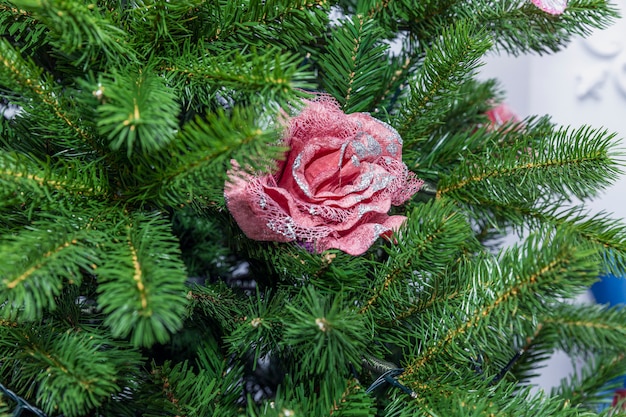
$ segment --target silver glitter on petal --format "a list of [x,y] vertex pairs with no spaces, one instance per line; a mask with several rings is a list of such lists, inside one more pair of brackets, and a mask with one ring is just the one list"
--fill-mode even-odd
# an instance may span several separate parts
[[375,193],[376,192],[386,188],[395,178],[396,177],[390,174],[385,174],[383,175],[378,175],[374,180],[372,185],[372,189]]
[[362,143],[355,140],[351,142],[353,150],[358,157],[359,159],[363,159],[367,157],[367,152],[366,147]]
[[398,133],[395,133],[397,134],[391,135],[386,139],[390,142],[394,142],[394,141],[401,145],[403,144],[403,141],[401,137]]
[[382,152],[381,146],[379,142],[372,136],[371,135],[367,135],[367,149],[369,156],[377,156],[381,154]]
[[297,170],[301,165],[302,153],[295,158],[292,167],[292,175],[298,186],[303,191],[306,196],[311,197],[311,194],[307,182],[302,178],[298,175]]
[[271,230],[288,238],[293,240],[296,239],[296,226],[293,218],[289,217],[284,218],[284,222],[276,222],[272,220],[268,221],[266,225]]
[[378,224],[377,223],[374,227],[374,233],[375,233],[377,237],[389,231],[390,229],[382,225]]
[[399,144],[403,144],[403,141],[400,135],[397,131],[397,130],[387,123],[378,119],[374,119],[374,120],[382,125],[386,128],[391,131],[392,135],[389,138],[390,141],[395,140],[397,140]]
[[[380,143],[372,136],[363,132],[359,132],[356,136],[356,139],[350,142],[355,153],[360,159],[364,159],[370,157],[374,157],[378,156],[382,153],[382,149]],[[362,143],[359,139],[365,135],[365,143]]]
[[367,205],[363,204],[365,205],[360,205],[357,210],[358,216],[361,217],[366,213],[376,210],[378,208],[377,206]]
[[349,143],[348,142],[344,142],[346,143],[343,143],[340,149],[340,155],[338,163],[338,167],[340,171],[342,166],[342,165],[345,154],[345,152]]
[[310,208],[309,206],[308,212],[309,210],[309,214],[314,215],[316,215],[317,211],[315,207],[311,206]]
[[392,142],[391,142],[387,145],[386,149],[388,153],[395,156],[398,151],[398,146],[396,143]]
[[259,205],[261,208],[261,209],[265,210],[267,205],[267,201],[265,196],[263,194],[259,199]]
[[363,174],[362,174],[360,178],[360,183],[354,187],[351,191],[354,192],[362,191],[368,188],[372,182],[374,176],[372,172],[367,172]]
[[352,164],[356,167],[359,167],[361,164],[359,159],[356,155],[352,155],[351,160]]

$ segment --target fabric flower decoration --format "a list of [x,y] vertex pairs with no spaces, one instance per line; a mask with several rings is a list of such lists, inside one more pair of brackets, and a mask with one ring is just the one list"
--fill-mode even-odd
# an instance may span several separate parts
[[244,233],[251,239],[265,241],[298,242],[318,253],[334,247],[352,255],[361,255],[381,236],[388,236],[402,225],[407,217],[387,214],[392,205],[401,205],[420,189],[423,182],[410,172],[402,161],[402,139],[395,129],[365,113],[344,114],[335,100],[326,95],[318,95],[315,100],[307,101],[301,113],[288,121],[284,142],[291,149],[273,174],[253,175],[246,173],[235,164],[228,174],[229,178],[225,187],[225,195],[228,208]]
[[554,15],[559,15],[563,13],[567,6],[568,0],[531,0],[533,4],[545,12]]

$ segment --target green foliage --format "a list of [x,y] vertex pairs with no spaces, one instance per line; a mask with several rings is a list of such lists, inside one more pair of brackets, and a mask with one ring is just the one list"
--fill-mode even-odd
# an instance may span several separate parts
[[57,161],[53,162],[49,159],[42,161],[17,152],[5,152],[0,157],[0,181],[4,198],[0,205],[9,207],[20,203],[25,211],[31,214],[38,209],[47,206],[50,201],[75,201],[85,196],[97,196],[107,189],[106,176],[98,162],[83,164],[78,170],[75,162]]
[[371,315],[380,327],[392,329],[413,317],[417,317],[434,300],[443,296],[442,291],[457,291],[453,278],[449,279],[451,272],[457,268],[459,260],[463,258],[465,252],[476,250],[478,243],[474,240],[473,233],[464,216],[451,201],[443,199],[417,205],[409,215],[406,227],[399,232],[397,244],[386,249],[389,255],[387,261],[378,266],[372,287],[365,289],[367,297],[360,311]]
[[526,2],[514,1],[501,3],[487,9],[487,13],[478,19],[493,22],[493,31],[499,33],[496,39],[498,48],[502,50],[515,55],[532,51],[540,53],[548,53],[560,51],[576,36],[588,36],[593,30],[606,28],[619,15],[614,5],[603,1],[593,0],[580,0],[568,2],[567,11],[559,18],[555,18],[544,13]]
[[283,46],[287,49],[297,49],[302,43],[315,42],[324,30],[327,21],[328,3],[323,1],[291,0],[272,0],[268,1],[252,0],[235,3],[227,1],[221,1],[208,7],[207,13],[212,21],[204,30],[209,29],[205,36],[218,42],[239,42],[243,45],[272,45]]
[[227,362],[220,355],[218,347],[206,341],[199,349],[199,355],[194,366],[188,362],[180,362],[174,365],[168,362],[153,371],[154,378],[163,382],[163,394],[167,402],[166,408],[177,415],[220,416],[228,414],[233,415],[237,408],[236,403],[240,394],[236,389],[241,370],[236,368],[229,368]]
[[112,343],[107,333],[95,328],[66,329],[54,323],[35,326],[9,326],[5,323],[1,329],[0,354],[3,360],[0,370],[3,379],[10,381],[14,389],[28,392],[27,400],[33,400],[47,413],[60,412],[68,416],[80,416],[107,400],[113,394],[118,393],[133,379],[133,368],[139,364],[141,359],[139,352],[130,349],[122,344]]
[[529,223],[543,223],[558,226],[564,225],[581,238],[599,247],[601,255],[601,261],[605,273],[620,276],[625,267],[623,224],[622,220],[612,218],[606,213],[602,212],[593,214],[587,213],[583,206],[575,206],[566,209],[542,207],[525,210],[520,210]]
[[59,0],[61,1],[18,0],[13,2],[17,7],[32,13],[37,22],[44,25],[48,30],[47,36],[53,37],[51,43],[64,53],[75,57],[78,63],[86,63],[104,57],[108,60],[115,62],[121,59],[127,59],[133,56],[132,50],[126,47],[126,33],[107,19],[104,11],[100,10],[93,4],[83,4],[76,2]]
[[[258,408],[249,407],[245,415],[257,417],[265,416],[278,417],[283,417],[297,415],[327,415],[372,417],[376,415],[376,410],[373,406],[373,399],[357,381],[352,380],[332,380],[320,388],[315,387],[310,384],[304,384],[296,386],[286,383],[284,391],[277,394],[276,401],[271,404]],[[320,392],[315,392],[318,388]]]
[[235,325],[235,329],[226,337],[226,342],[230,344],[230,353],[238,356],[244,358],[251,356],[255,367],[259,359],[264,356],[270,355],[282,338],[282,325],[281,316],[284,299],[277,297],[270,298],[271,302],[267,302],[259,293],[255,298],[250,300],[247,305],[247,311]]
[[366,321],[351,309],[342,308],[343,301],[340,294],[331,300],[321,297],[312,287],[305,287],[303,294],[299,296],[297,305],[292,304],[288,305],[287,310],[290,315],[284,319],[284,336],[282,342],[283,346],[292,350],[297,362],[311,374],[326,375],[348,368],[350,363],[359,363],[362,352],[367,348],[366,335],[372,330]]
[[[623,275],[626,268],[626,226],[606,213],[590,214],[584,205],[619,177],[624,161],[612,134],[602,129],[558,127],[547,117],[530,117],[518,123],[493,126],[485,113],[505,98],[496,81],[473,79],[486,52],[543,53],[562,49],[572,37],[606,26],[617,16],[613,6],[602,0],[571,0],[563,16],[547,15],[526,0],[487,1],[317,0],[167,1],[0,0],[0,102],[20,110],[0,121],[0,382],[24,401],[53,415],[234,416],[521,416],[592,416],[606,397],[607,383],[626,372],[624,310],[568,303],[604,273]],[[335,250],[311,254],[305,242],[259,242],[245,237],[228,211],[224,191],[235,166],[251,174],[273,174],[278,183],[289,147],[282,140],[288,121],[315,90],[335,97],[346,113],[367,112],[398,129],[403,139],[403,158],[409,169],[428,182],[418,194],[390,214],[406,216],[404,225],[357,257]],[[531,394],[531,377],[556,348],[587,364],[550,394]],[[526,236],[521,243],[501,249],[494,239],[512,229]],[[16,401],[0,397],[0,416]],[[388,367],[398,381],[380,379]],[[372,357],[382,370],[363,360]]]
[[420,321],[412,321],[411,334],[424,342],[413,348],[413,359],[404,372],[419,381],[431,380],[437,369],[450,367],[454,357],[463,356],[467,362],[474,358],[502,357],[498,350],[504,345],[490,343],[494,338],[506,341],[519,334],[533,334],[533,324],[526,315],[533,317],[542,315],[550,305],[545,301],[552,298],[569,297],[581,291],[595,279],[598,271],[593,269],[593,251],[574,244],[566,233],[558,232],[552,236],[548,235],[543,243],[538,237],[545,233],[531,237],[522,247],[515,246],[501,254],[498,260],[488,257],[483,258],[481,262],[464,263],[457,273],[459,277],[468,277],[471,281],[462,294],[456,292],[447,297],[447,302],[442,302],[441,296],[420,312]]
[[185,311],[184,284],[186,276],[176,239],[171,235],[168,224],[165,219],[157,215],[150,216],[138,215],[125,219],[117,226],[119,238],[111,242],[101,242],[106,245],[104,258],[97,271],[101,281],[98,290],[98,303],[107,317],[103,323],[111,327],[112,334],[116,337],[130,336],[131,343],[137,346],[150,346],[156,342],[165,343],[170,335],[181,328]]
[[278,133],[275,127],[255,108],[246,108],[236,107],[228,113],[221,109],[202,118],[198,117],[184,126],[170,146],[166,148],[143,166],[137,169],[137,176],[143,180],[137,187],[137,195],[131,197],[142,202],[148,195],[156,199],[155,203],[168,205],[181,204],[223,205],[223,185],[227,178],[225,168],[230,166],[234,160],[247,171],[269,171],[275,164],[275,160],[283,158],[284,147],[277,141]]
[[99,133],[111,141],[110,146],[113,151],[125,146],[129,157],[136,147],[147,153],[159,149],[172,140],[177,129],[177,120],[178,108],[175,95],[167,86],[165,80],[154,73],[150,67],[141,69],[134,73],[114,73],[105,78],[100,79],[97,88],[94,93],[101,103],[97,108],[98,120],[97,124]]
[[386,52],[389,46],[381,43],[382,30],[377,25],[374,20],[366,20],[362,15],[357,15],[351,20],[341,20],[338,26],[332,29],[325,39],[328,44],[325,51],[319,51],[319,55],[313,55],[313,59],[317,61],[321,71],[321,86],[330,94],[337,99],[346,113],[365,111],[373,108],[383,93],[388,81],[387,77]]
[[0,396],[0,416],[3,417],[10,417],[9,408],[4,396]]
[[410,99],[406,101],[405,105],[399,115],[398,130],[406,142],[406,147],[410,149],[427,138],[434,129],[444,121],[450,109],[449,103],[463,93],[462,85],[469,81],[479,64],[479,58],[491,47],[491,42],[486,33],[482,32],[472,25],[462,21],[457,24],[445,30],[432,46],[425,51],[424,61],[415,74],[414,80],[411,84]]
[[623,351],[625,340],[623,336],[626,331],[624,317],[626,313],[623,309],[615,308],[608,309],[604,306],[592,305],[575,307],[569,304],[558,304],[550,314],[554,317],[545,318],[543,332],[550,333],[559,348],[569,352],[602,351],[612,350],[616,353]]
[[[9,320],[23,320],[34,321],[39,319],[46,310],[56,308],[56,297],[60,294],[63,287],[67,285],[80,285],[84,273],[91,273],[94,268],[95,254],[91,246],[98,239],[88,228],[89,218],[71,217],[69,218],[49,218],[34,222],[22,233],[5,235],[1,245],[3,256],[2,279],[0,289],[3,299],[8,301],[0,305],[2,317]],[[21,248],[17,252],[14,248]]]
[[604,355],[597,357],[591,355],[586,357],[586,361],[583,368],[577,371],[571,378],[562,380],[560,386],[553,388],[552,393],[561,397],[573,405],[583,405],[601,408],[611,403],[613,399],[610,390],[621,387],[620,381],[626,371],[626,361],[621,353],[616,353],[612,355]]
[[270,47],[260,48],[252,47],[248,50],[230,49],[224,50],[214,45],[189,46],[182,51],[181,55],[170,58],[165,62],[168,80],[182,96],[181,98],[190,108],[194,109],[209,105],[208,98],[215,96],[224,98],[231,95],[238,100],[264,98],[256,104],[262,107],[274,101],[283,105],[291,98],[304,95],[301,89],[310,89],[315,85],[311,83],[312,73],[300,62],[301,58],[278,47]]
[[[572,196],[584,200],[594,197],[617,178],[621,163],[615,149],[614,135],[602,130],[595,130],[585,127],[574,130],[555,127],[545,119],[537,119],[512,130],[508,126],[506,131],[508,143],[499,140],[493,144],[494,133],[486,133],[484,147],[464,157],[458,164],[448,168],[449,172],[441,173],[437,193],[469,206],[478,223],[483,223],[485,229],[494,228],[501,229],[503,224],[523,225],[528,222],[535,225],[550,224],[556,225],[563,224],[565,219],[558,220],[553,212],[569,202]],[[591,239],[605,240],[608,236],[597,227]],[[508,193],[495,192],[501,187],[507,187]],[[588,228],[593,226],[582,223],[574,227]],[[603,170],[597,170],[598,165],[604,166]]]

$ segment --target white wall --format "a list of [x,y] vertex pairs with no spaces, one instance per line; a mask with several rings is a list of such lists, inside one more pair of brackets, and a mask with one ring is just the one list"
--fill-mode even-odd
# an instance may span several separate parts
[[[577,127],[585,124],[617,133],[616,142],[626,137],[626,19],[620,19],[608,29],[597,31],[586,39],[577,39],[564,50],[552,55],[512,57],[491,55],[486,59],[486,64],[481,70],[481,78],[497,78],[507,93],[507,103],[521,116],[550,114],[555,123]],[[593,212],[604,211],[612,213],[615,218],[626,218],[626,176],[624,175],[598,198],[586,204]],[[573,368],[568,357],[558,352],[548,363],[542,374],[535,382],[542,388],[548,390],[571,372]],[[612,0],[622,11],[626,14],[626,0]],[[578,301],[591,303],[592,297],[587,294]],[[626,151],[626,140],[620,148]]]

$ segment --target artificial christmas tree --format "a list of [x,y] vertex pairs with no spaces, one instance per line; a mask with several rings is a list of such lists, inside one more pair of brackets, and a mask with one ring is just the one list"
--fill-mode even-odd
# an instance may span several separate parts
[[[618,14],[606,1],[340,1],[142,1],[21,0],[0,2],[0,80],[2,100],[13,111],[1,120],[0,199],[0,413],[60,416],[413,416],[596,416],[597,403],[611,403],[610,382],[626,372],[626,311],[596,306],[571,305],[568,299],[586,290],[601,274],[623,275],[626,264],[625,224],[605,214],[589,215],[583,206],[616,178],[622,163],[613,135],[600,128],[559,128],[546,117],[493,119],[494,109],[503,98],[496,81],[480,82],[473,77],[483,55],[492,50],[515,54],[559,51],[571,38],[608,25]],[[585,368],[551,393],[532,393],[529,379],[556,348],[585,361]],[[527,236],[521,244],[499,249],[497,238],[511,230]]]

